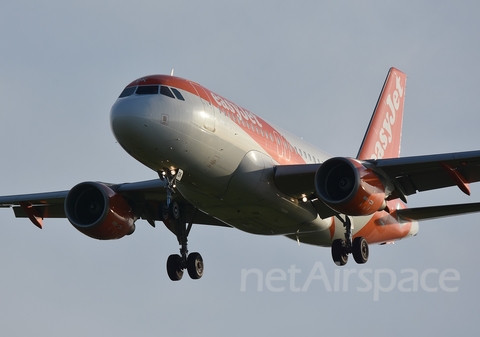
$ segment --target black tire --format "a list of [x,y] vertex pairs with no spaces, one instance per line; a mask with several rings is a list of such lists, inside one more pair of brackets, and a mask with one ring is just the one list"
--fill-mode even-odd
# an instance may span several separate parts
[[337,266],[341,266],[345,265],[348,261],[348,255],[346,251],[345,242],[346,241],[339,239],[335,239],[332,244],[332,248],[331,253],[332,251],[332,257],[334,262]]
[[203,275],[204,269],[204,265],[202,256],[198,253],[197,252],[193,252],[188,255],[187,262],[187,269],[189,276],[193,279],[200,279]]
[[175,202],[171,202],[169,208],[169,215],[170,219],[174,220],[178,220],[180,217],[180,210],[179,205]]
[[358,237],[354,239],[352,246],[352,254],[355,260],[358,264],[363,264],[367,262],[368,261],[369,253],[369,249],[368,244],[365,238],[361,237]]
[[169,220],[169,209],[166,204],[167,203],[162,203],[160,207],[160,214],[162,221],[166,221]]
[[177,254],[173,254],[168,257],[167,262],[167,273],[169,277],[172,281],[178,281],[182,279],[184,273],[182,268],[181,267],[182,258],[178,255]]

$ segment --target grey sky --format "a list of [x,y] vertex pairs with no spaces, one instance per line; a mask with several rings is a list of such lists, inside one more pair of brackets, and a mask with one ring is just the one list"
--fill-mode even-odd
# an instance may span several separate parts
[[[0,4],[0,118],[0,195],[69,189],[77,183],[88,180],[119,182],[153,179],[156,175],[135,161],[116,144],[109,127],[109,109],[125,85],[142,75],[171,72],[195,81],[335,155],[355,156],[389,67],[394,66],[408,74],[403,133],[402,156],[478,149],[480,54],[479,1],[261,1],[80,1],[5,1]],[[399,336],[471,334],[478,331],[479,274],[476,246],[480,214],[423,222],[418,236],[389,246],[372,246],[369,263],[362,268],[351,262],[339,272],[331,260],[329,249],[298,244],[282,237],[261,237],[226,228],[194,227],[189,240],[191,251],[200,251],[205,260],[205,276],[199,281],[170,282],[164,266],[167,256],[178,251],[176,239],[160,222],[155,230],[141,220],[134,235],[117,241],[99,242],[82,235],[65,220],[48,220],[42,232],[25,220],[16,220],[10,210],[0,210],[0,336],[109,336],[194,334],[200,336],[223,335],[329,335],[343,331]],[[450,268],[459,272],[460,280],[446,284],[459,287],[457,292],[419,290],[415,292],[401,292],[397,286],[374,301],[374,290],[363,292],[356,288],[365,286],[356,275],[363,269],[373,270],[367,277],[373,282],[375,272],[390,269],[400,282],[403,269],[443,271]],[[314,280],[304,293],[291,290],[289,280],[272,282],[275,287],[286,287],[282,292],[258,291],[255,282],[247,282],[246,291],[241,291],[241,270],[256,268],[266,275],[273,267],[287,272],[292,265],[301,270],[296,276],[295,287],[302,287],[315,264],[321,262],[333,286],[336,274],[343,278],[345,271],[353,269],[348,290],[328,291],[321,280]],[[455,188],[410,197],[409,206],[480,201],[480,187],[473,185],[470,199]],[[438,287],[439,274],[432,273],[425,279],[429,288]],[[388,285],[389,275],[383,274],[382,283]]]

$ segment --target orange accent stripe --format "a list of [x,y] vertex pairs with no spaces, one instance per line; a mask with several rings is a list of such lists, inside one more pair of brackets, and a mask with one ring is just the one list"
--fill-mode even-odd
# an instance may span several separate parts
[[406,223],[399,223],[396,213],[397,205],[401,208],[406,208],[406,205],[402,202],[398,200],[393,200],[388,202],[388,209],[393,210],[389,213],[385,211],[376,212],[366,225],[353,236],[356,237],[364,237],[369,244],[376,243],[382,243],[400,239],[403,238],[409,234],[412,225],[410,222]]
[[335,217],[332,217],[332,222],[329,228],[330,236],[330,240],[332,239],[335,233]]

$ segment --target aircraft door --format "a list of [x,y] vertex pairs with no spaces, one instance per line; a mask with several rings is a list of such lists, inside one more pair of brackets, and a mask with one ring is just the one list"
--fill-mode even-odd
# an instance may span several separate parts
[[277,145],[277,153],[279,157],[283,157],[284,155],[284,149],[282,145],[282,140],[280,135],[275,131],[273,131],[273,133],[276,145]]
[[215,107],[211,102],[209,96],[203,88],[195,83],[191,83],[201,98],[204,110],[201,113],[202,127],[208,131],[215,132]]

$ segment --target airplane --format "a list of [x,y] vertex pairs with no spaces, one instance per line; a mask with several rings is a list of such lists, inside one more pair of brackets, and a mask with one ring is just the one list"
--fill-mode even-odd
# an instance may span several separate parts
[[469,183],[480,181],[480,151],[476,151],[407,157],[399,157],[406,86],[406,74],[395,68],[390,68],[356,157],[334,157],[195,82],[170,75],[153,75],[141,77],[127,85],[111,108],[110,121],[112,131],[119,144],[132,157],[155,172],[158,178],[146,181],[116,184],[91,181],[81,182],[69,190],[0,197],[0,207],[12,208],[16,217],[27,218],[40,229],[45,218],[66,218],[80,232],[92,238],[102,240],[119,239],[134,232],[137,220],[144,219],[153,227],[160,220],[177,237],[181,253],[169,255],[166,266],[169,279],[179,281],[186,270],[192,279],[200,279],[204,272],[203,257],[197,252],[188,252],[187,240],[193,224],[232,227],[249,233],[263,235],[281,235],[298,242],[330,248],[333,261],[338,266],[346,265],[350,253],[359,265],[368,261],[370,244],[385,244],[416,235],[419,229],[418,220],[428,219],[480,211],[480,203],[407,208],[407,197],[418,192],[454,186],[470,196]]

